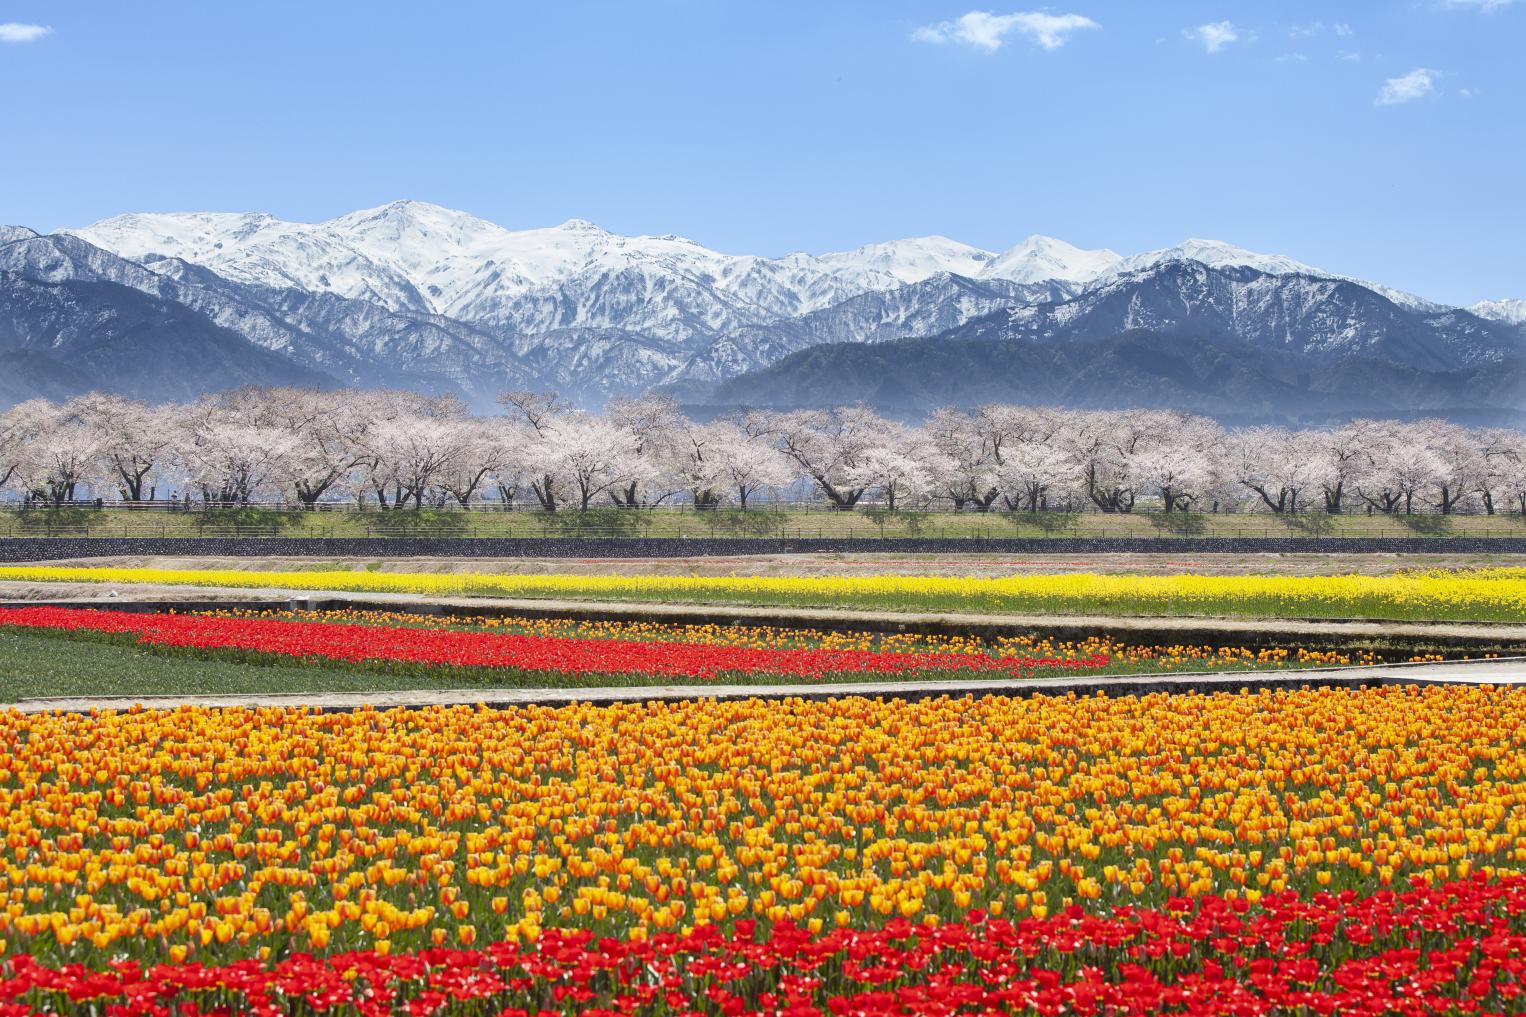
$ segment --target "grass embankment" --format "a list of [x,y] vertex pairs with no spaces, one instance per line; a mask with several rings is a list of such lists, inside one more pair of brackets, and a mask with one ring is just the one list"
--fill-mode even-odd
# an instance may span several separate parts
[[555,513],[460,511],[312,512],[255,509],[176,512],[73,508],[56,510],[0,511],[0,537],[67,535],[107,537],[507,537],[771,537],[788,539],[870,537],[905,538],[932,537],[1028,538],[1063,537],[1145,538],[1160,537],[1416,537],[1483,536],[1526,537],[1526,518],[1519,515],[1473,516],[1300,515],[1181,513],[1016,513],[890,512],[874,509],[852,512],[793,509],[726,510],[703,512],[668,509],[633,511],[606,508]]
[[1526,622],[1526,569],[1498,569],[1453,573],[1407,573],[1390,576],[1162,576],[1074,574],[984,578],[916,576],[746,577],[423,574],[341,571],[270,572],[37,566],[0,568],[0,580],[169,585],[414,594],[434,596],[561,599],[985,613],[1192,617],[1253,617],[1492,622]]

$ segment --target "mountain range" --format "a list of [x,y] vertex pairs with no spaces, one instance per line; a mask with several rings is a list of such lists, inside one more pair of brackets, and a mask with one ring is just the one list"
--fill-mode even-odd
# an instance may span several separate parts
[[1035,235],[1005,252],[990,252],[938,236],[892,241],[839,253],[768,258],[722,254],[679,236],[621,237],[578,219],[550,228],[513,231],[464,213],[420,202],[398,202],[316,224],[286,222],[263,214],[130,214],[46,236],[21,227],[0,227],[0,403],[102,388],[162,400],[248,383],[383,386],[457,392],[479,406],[509,388],[553,388],[585,403],[656,388],[701,406],[802,405],[861,398],[905,412],[982,399],[1170,404],[1212,413],[1337,414],[1381,406],[1448,413],[1513,412],[1523,408],[1517,363],[1526,353],[1526,301],[1500,300],[1459,309],[1292,261],[1202,239],[1127,257]]

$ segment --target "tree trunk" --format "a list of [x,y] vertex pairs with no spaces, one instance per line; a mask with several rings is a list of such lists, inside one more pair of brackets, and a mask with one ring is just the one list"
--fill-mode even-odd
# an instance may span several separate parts
[[1325,511],[1329,514],[1340,514],[1342,510],[1343,483],[1338,483],[1332,488],[1326,487],[1324,491]]
[[548,512],[555,512],[557,508],[557,497],[554,487],[554,477],[545,474],[540,481],[532,481],[531,487],[541,505],[542,509]]

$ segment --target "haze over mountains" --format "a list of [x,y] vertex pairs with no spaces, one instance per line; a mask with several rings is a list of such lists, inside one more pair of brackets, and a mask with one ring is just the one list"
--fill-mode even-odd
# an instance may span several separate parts
[[700,405],[802,405],[862,398],[897,412],[997,398],[1096,405],[1172,405],[1220,415],[1303,417],[1373,411],[1509,416],[1526,407],[1520,363],[1526,352],[1526,301],[1501,299],[1463,310],[1269,255],[1202,240],[1129,257],[1035,236],[1004,252],[985,251],[942,237],[911,238],[840,253],[769,258],[720,254],[681,237],[623,237],[578,219],[546,229],[512,231],[463,213],[419,202],[399,202],[317,224],[289,223],[261,214],[130,214],[51,236],[0,226],[0,403],[102,388],[159,400],[246,383],[387,386],[456,391],[480,406],[509,388],[555,388],[587,403],[657,387]]

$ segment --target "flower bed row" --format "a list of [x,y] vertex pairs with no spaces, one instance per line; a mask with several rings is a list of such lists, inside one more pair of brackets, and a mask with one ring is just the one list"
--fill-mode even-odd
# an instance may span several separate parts
[[349,662],[384,661],[445,667],[502,668],[569,674],[631,674],[708,680],[724,674],[757,674],[816,679],[830,674],[905,675],[927,672],[987,674],[1018,678],[1041,670],[1079,670],[1107,668],[1110,659],[1104,654],[1066,658],[926,652],[893,652],[829,649],[776,649],[658,641],[584,639],[248,618],[148,614],[45,607],[0,609],[0,627],[130,636],[139,644],[195,650],[228,650],[296,658]]
[[1108,657],[1113,666],[1160,670],[1375,665],[1395,659],[1414,661],[1433,658],[1398,653],[1386,654],[1363,648],[1337,649],[1130,643],[1105,633],[1069,639],[1027,634],[987,637],[954,633],[848,631],[738,624],[674,624],[655,621],[485,615],[429,614],[346,608],[317,611],[228,609],[199,612],[210,617],[262,618],[393,627],[466,630],[567,638],[670,642],[770,649],[815,649],[976,654],[1001,657],[1076,658]]
[[972,910],[963,920],[940,925],[895,919],[878,929],[842,928],[815,935],[786,920],[769,927],[743,920],[727,931],[714,925],[630,940],[598,938],[585,931],[545,930],[531,943],[500,942],[478,950],[431,948],[414,953],[351,952],[318,959],[303,953],[270,964],[254,960],[220,966],[114,964],[110,971],[48,967],[22,955],[0,963],[0,1017],[63,1013],[269,1015],[309,1012],[339,1015],[580,1014],[759,1014],[905,1017],[962,1013],[1108,1014],[1501,1014],[1522,1012],[1526,959],[1526,877],[1476,879],[1375,894],[1270,895],[1256,907],[1222,898],[1174,899],[1161,909],[1121,908],[1110,914],[1089,914],[1077,905],[1043,919],[1006,921]]
[[0,949],[100,968],[115,958],[208,963],[381,948],[397,952],[534,937],[540,929],[577,927],[620,939],[754,919],[822,928],[874,928],[896,918],[945,924],[978,907],[1004,919],[1047,918],[1076,903],[1095,913],[1165,905],[1178,894],[1257,902],[1289,891],[1374,894],[1422,876],[1436,882],[1526,872],[1526,696],[1502,688],[1433,687],[1170,696],[696,701],[499,709],[449,708],[321,713],[297,709],[202,709],[0,716]]
[[893,610],[950,610],[1025,613],[1252,616],[1500,621],[1516,621],[1526,615],[1526,577],[1509,569],[1448,573],[1402,573],[1386,576],[1142,575],[1059,574],[993,578],[937,576],[729,576],[424,574],[350,571],[312,572],[41,566],[0,566],[0,581],[145,583],[223,587],[415,593],[428,595],[590,599],[879,608]]

